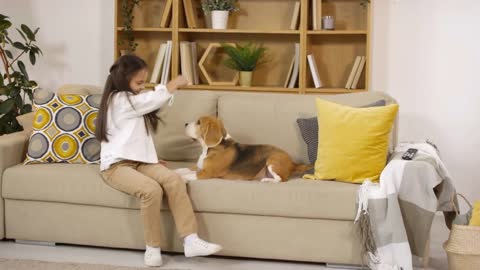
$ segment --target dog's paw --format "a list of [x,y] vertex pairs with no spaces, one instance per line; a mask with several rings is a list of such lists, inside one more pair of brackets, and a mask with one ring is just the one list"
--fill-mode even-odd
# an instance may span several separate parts
[[261,182],[274,183],[278,183],[281,181],[273,178],[264,178],[260,180],[262,181]]
[[195,173],[184,174],[186,175],[181,175],[182,179],[186,182],[194,181],[198,179],[197,176],[198,175],[194,172]]

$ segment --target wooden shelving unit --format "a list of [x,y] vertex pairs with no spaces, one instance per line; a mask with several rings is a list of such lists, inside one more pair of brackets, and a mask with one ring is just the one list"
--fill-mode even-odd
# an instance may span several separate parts
[[[159,46],[168,40],[173,41],[171,69],[170,75],[174,77],[181,73],[179,45],[182,41],[197,42],[198,60],[210,43],[225,42],[249,42],[260,43],[268,49],[269,62],[254,72],[252,87],[229,86],[212,86],[200,75],[200,84],[185,87],[194,90],[222,90],[285,93],[347,93],[367,91],[369,87],[370,58],[369,54],[370,42],[370,5],[363,7],[360,0],[298,0],[301,6],[300,10],[299,27],[295,30],[290,30],[290,24],[296,0],[243,0],[238,2],[240,11],[230,14],[228,29],[222,30],[203,28],[188,28],[184,11],[183,0],[173,0],[171,22],[168,28],[160,28],[160,18],[167,0],[142,0],[140,4],[134,11],[133,32],[138,46],[135,53],[144,59],[152,70]],[[357,54],[366,56],[365,68],[356,90],[344,89]],[[298,82],[296,88],[283,88],[295,49],[294,43],[300,43],[300,60]],[[117,42],[124,34],[121,15],[121,0],[115,0],[115,45],[114,60],[119,57],[121,48]],[[314,1],[317,8],[317,22],[321,22],[321,17],[327,15],[335,16],[336,22],[336,30],[314,30],[312,8]],[[307,58],[308,54],[314,54],[320,77],[325,87],[315,89]],[[221,63],[208,68],[220,71],[226,69]],[[205,24],[204,18],[199,18],[201,25]],[[199,4],[201,0],[187,0],[195,2]]]

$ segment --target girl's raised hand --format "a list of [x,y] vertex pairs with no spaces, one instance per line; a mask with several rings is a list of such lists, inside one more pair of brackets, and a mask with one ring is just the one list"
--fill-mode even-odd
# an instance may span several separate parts
[[174,79],[167,83],[167,90],[171,93],[175,92],[178,88],[188,85],[188,81],[183,75],[179,75]]

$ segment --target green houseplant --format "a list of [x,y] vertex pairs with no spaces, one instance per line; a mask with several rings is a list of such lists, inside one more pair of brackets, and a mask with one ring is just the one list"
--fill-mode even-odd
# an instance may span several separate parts
[[140,4],[140,0],[122,0],[121,5],[121,10],[123,25],[124,29],[122,30],[124,35],[122,39],[119,39],[119,44],[123,49],[121,52],[122,55],[135,52],[138,45],[135,41],[135,35],[134,37],[133,26],[132,28],[134,18],[133,13],[134,8]]
[[221,45],[224,50],[229,57],[224,63],[227,67],[240,72],[240,86],[251,86],[252,74],[255,69],[266,62],[265,57],[265,53],[267,49],[261,45],[250,43],[243,45],[236,43],[232,45],[224,43],[221,43]]
[[237,11],[239,10],[236,4],[236,0],[206,0],[202,5],[205,14],[211,13],[212,29],[226,29],[227,27],[229,12]]
[[12,26],[12,24],[7,16],[0,14],[0,57],[3,64],[3,70],[0,70],[0,135],[11,133],[23,130],[23,129],[15,118],[19,115],[28,113],[32,111],[33,89],[37,87],[37,83],[29,78],[25,65],[21,58],[28,56],[30,63],[35,66],[36,58],[43,52],[35,45],[36,39],[36,35],[40,29],[38,28],[33,31],[27,26],[22,24],[20,29],[16,28],[23,41],[13,41],[9,36],[9,30]]

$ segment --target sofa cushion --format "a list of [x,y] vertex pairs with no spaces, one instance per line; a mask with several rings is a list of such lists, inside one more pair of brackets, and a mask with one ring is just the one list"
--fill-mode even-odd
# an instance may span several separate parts
[[337,104],[332,102],[317,98],[319,135],[319,141],[317,157],[315,164],[315,171],[313,175],[305,175],[304,177],[311,179],[330,179],[354,183],[362,183],[367,179],[377,182],[386,163],[387,159],[389,136],[395,118],[398,110],[398,104],[393,104],[383,107],[356,108]]
[[185,135],[185,123],[195,121],[201,116],[216,116],[217,110],[217,95],[209,91],[179,91],[175,94],[173,106],[166,106],[159,112],[159,116],[162,120],[159,124],[156,132],[153,136],[154,141],[158,157],[161,159],[176,161],[194,161],[200,156],[201,150],[200,144],[196,143],[190,138]]
[[[263,183],[256,181],[231,181],[218,179],[194,181],[188,184],[189,192],[195,211],[200,212],[226,213],[252,215],[349,220],[353,220],[355,212],[355,201],[358,185],[333,182],[296,179],[283,183],[275,184]],[[139,209],[139,201],[133,197],[112,188],[103,182],[97,165],[71,164],[37,164],[33,165],[17,165],[4,171],[2,197],[9,199],[56,202],[91,205],[119,208]],[[171,168],[189,167],[194,163],[186,163],[168,162]],[[164,199],[162,209],[167,209],[166,199]]]
[[[318,146],[318,121],[317,117],[312,117],[310,118],[301,118],[297,119],[297,123],[299,127],[302,137],[305,142],[307,146],[308,156],[310,164],[314,164],[317,158]],[[362,107],[374,107],[385,106],[386,104],[385,100],[380,100]],[[306,173],[313,173],[313,168],[311,172]]]
[[35,111],[33,125],[33,131],[30,137],[28,151],[26,157],[25,164],[38,163],[53,163],[57,162],[76,163],[98,163],[100,158],[100,144],[96,139],[94,134],[95,130],[95,120],[97,116],[100,103],[101,95],[57,95],[46,90],[39,89],[34,92],[34,100],[33,107]]
[[[222,120],[229,134],[237,141],[241,143],[254,144],[271,144],[281,148],[288,152],[293,158],[297,162],[309,164],[307,149],[302,138],[295,119],[313,117],[317,115],[317,111],[315,105],[315,95],[282,94],[256,93],[227,93],[221,95],[218,100],[218,115]],[[334,95],[321,95],[322,98],[340,104],[356,107],[364,106],[383,99],[388,104],[396,103],[393,99],[384,93],[376,92],[366,92],[362,93],[358,93]]]

